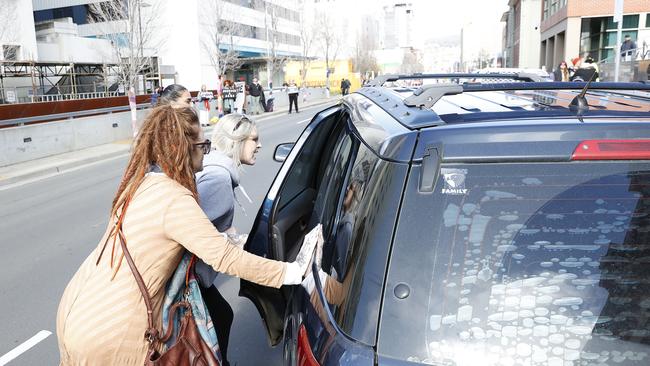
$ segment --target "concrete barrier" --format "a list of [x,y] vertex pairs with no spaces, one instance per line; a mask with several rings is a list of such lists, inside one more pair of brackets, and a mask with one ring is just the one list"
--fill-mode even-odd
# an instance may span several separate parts
[[[0,129],[0,166],[5,166],[53,155],[69,152],[126,139],[133,137],[130,116],[130,111],[108,114],[23,126]],[[149,110],[138,110],[138,122],[141,124]]]
[[[45,157],[69,152],[131,138],[133,135],[130,118],[130,111],[70,119],[24,126],[4,128],[0,129],[0,167],[11,165]],[[324,88],[308,88],[299,95],[299,106],[303,105],[305,95],[307,102],[325,99],[326,94]],[[275,112],[282,109],[288,110],[288,96],[286,91],[277,89],[273,92]],[[149,111],[149,109],[138,110],[138,123],[141,124]],[[211,106],[210,117],[217,115],[214,102]],[[196,108],[203,109],[203,103],[197,103]],[[266,91],[267,100],[270,96],[270,92]]]

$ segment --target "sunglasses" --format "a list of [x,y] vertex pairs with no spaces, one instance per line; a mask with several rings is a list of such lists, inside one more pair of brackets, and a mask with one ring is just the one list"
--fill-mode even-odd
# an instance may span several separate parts
[[242,116],[233,129],[233,133],[234,132],[245,122],[250,122],[250,120],[247,115],[242,115]]
[[197,143],[193,144],[193,145],[201,148],[203,153],[203,154],[207,154],[210,152],[211,148],[211,141],[208,139],[207,139],[203,142]]

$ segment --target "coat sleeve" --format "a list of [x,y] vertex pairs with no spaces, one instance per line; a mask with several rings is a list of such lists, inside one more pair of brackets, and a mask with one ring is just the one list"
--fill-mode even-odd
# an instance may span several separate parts
[[278,288],[283,284],[286,268],[286,263],[278,261],[266,259],[247,252],[228,242],[214,227],[193,197],[189,194],[184,194],[173,199],[164,214],[163,222],[164,232],[168,238],[178,243],[196,255],[218,272],[227,273],[261,285]]

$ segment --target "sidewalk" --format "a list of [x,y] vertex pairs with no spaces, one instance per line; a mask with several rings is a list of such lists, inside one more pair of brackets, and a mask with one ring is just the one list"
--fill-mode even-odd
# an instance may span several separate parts
[[[64,172],[70,170],[95,162],[128,155],[130,151],[132,140],[128,139],[98,146],[33,160],[3,167],[0,167],[0,189],[15,184]],[[253,116],[254,119],[265,118],[259,123],[263,124],[266,118],[288,113],[288,107],[282,107],[275,111]],[[332,96],[332,98],[316,100],[310,103],[306,103],[299,107],[304,108],[334,102],[338,99]],[[207,133],[212,129],[212,125],[203,129]]]

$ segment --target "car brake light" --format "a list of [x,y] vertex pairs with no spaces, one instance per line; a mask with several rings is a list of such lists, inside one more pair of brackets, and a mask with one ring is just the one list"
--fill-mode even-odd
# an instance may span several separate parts
[[586,140],[579,143],[572,156],[572,160],[650,160],[650,140],[646,139],[631,140]]
[[297,354],[297,366],[319,366],[319,364],[316,360],[311,349],[305,326],[301,324],[298,335]]

